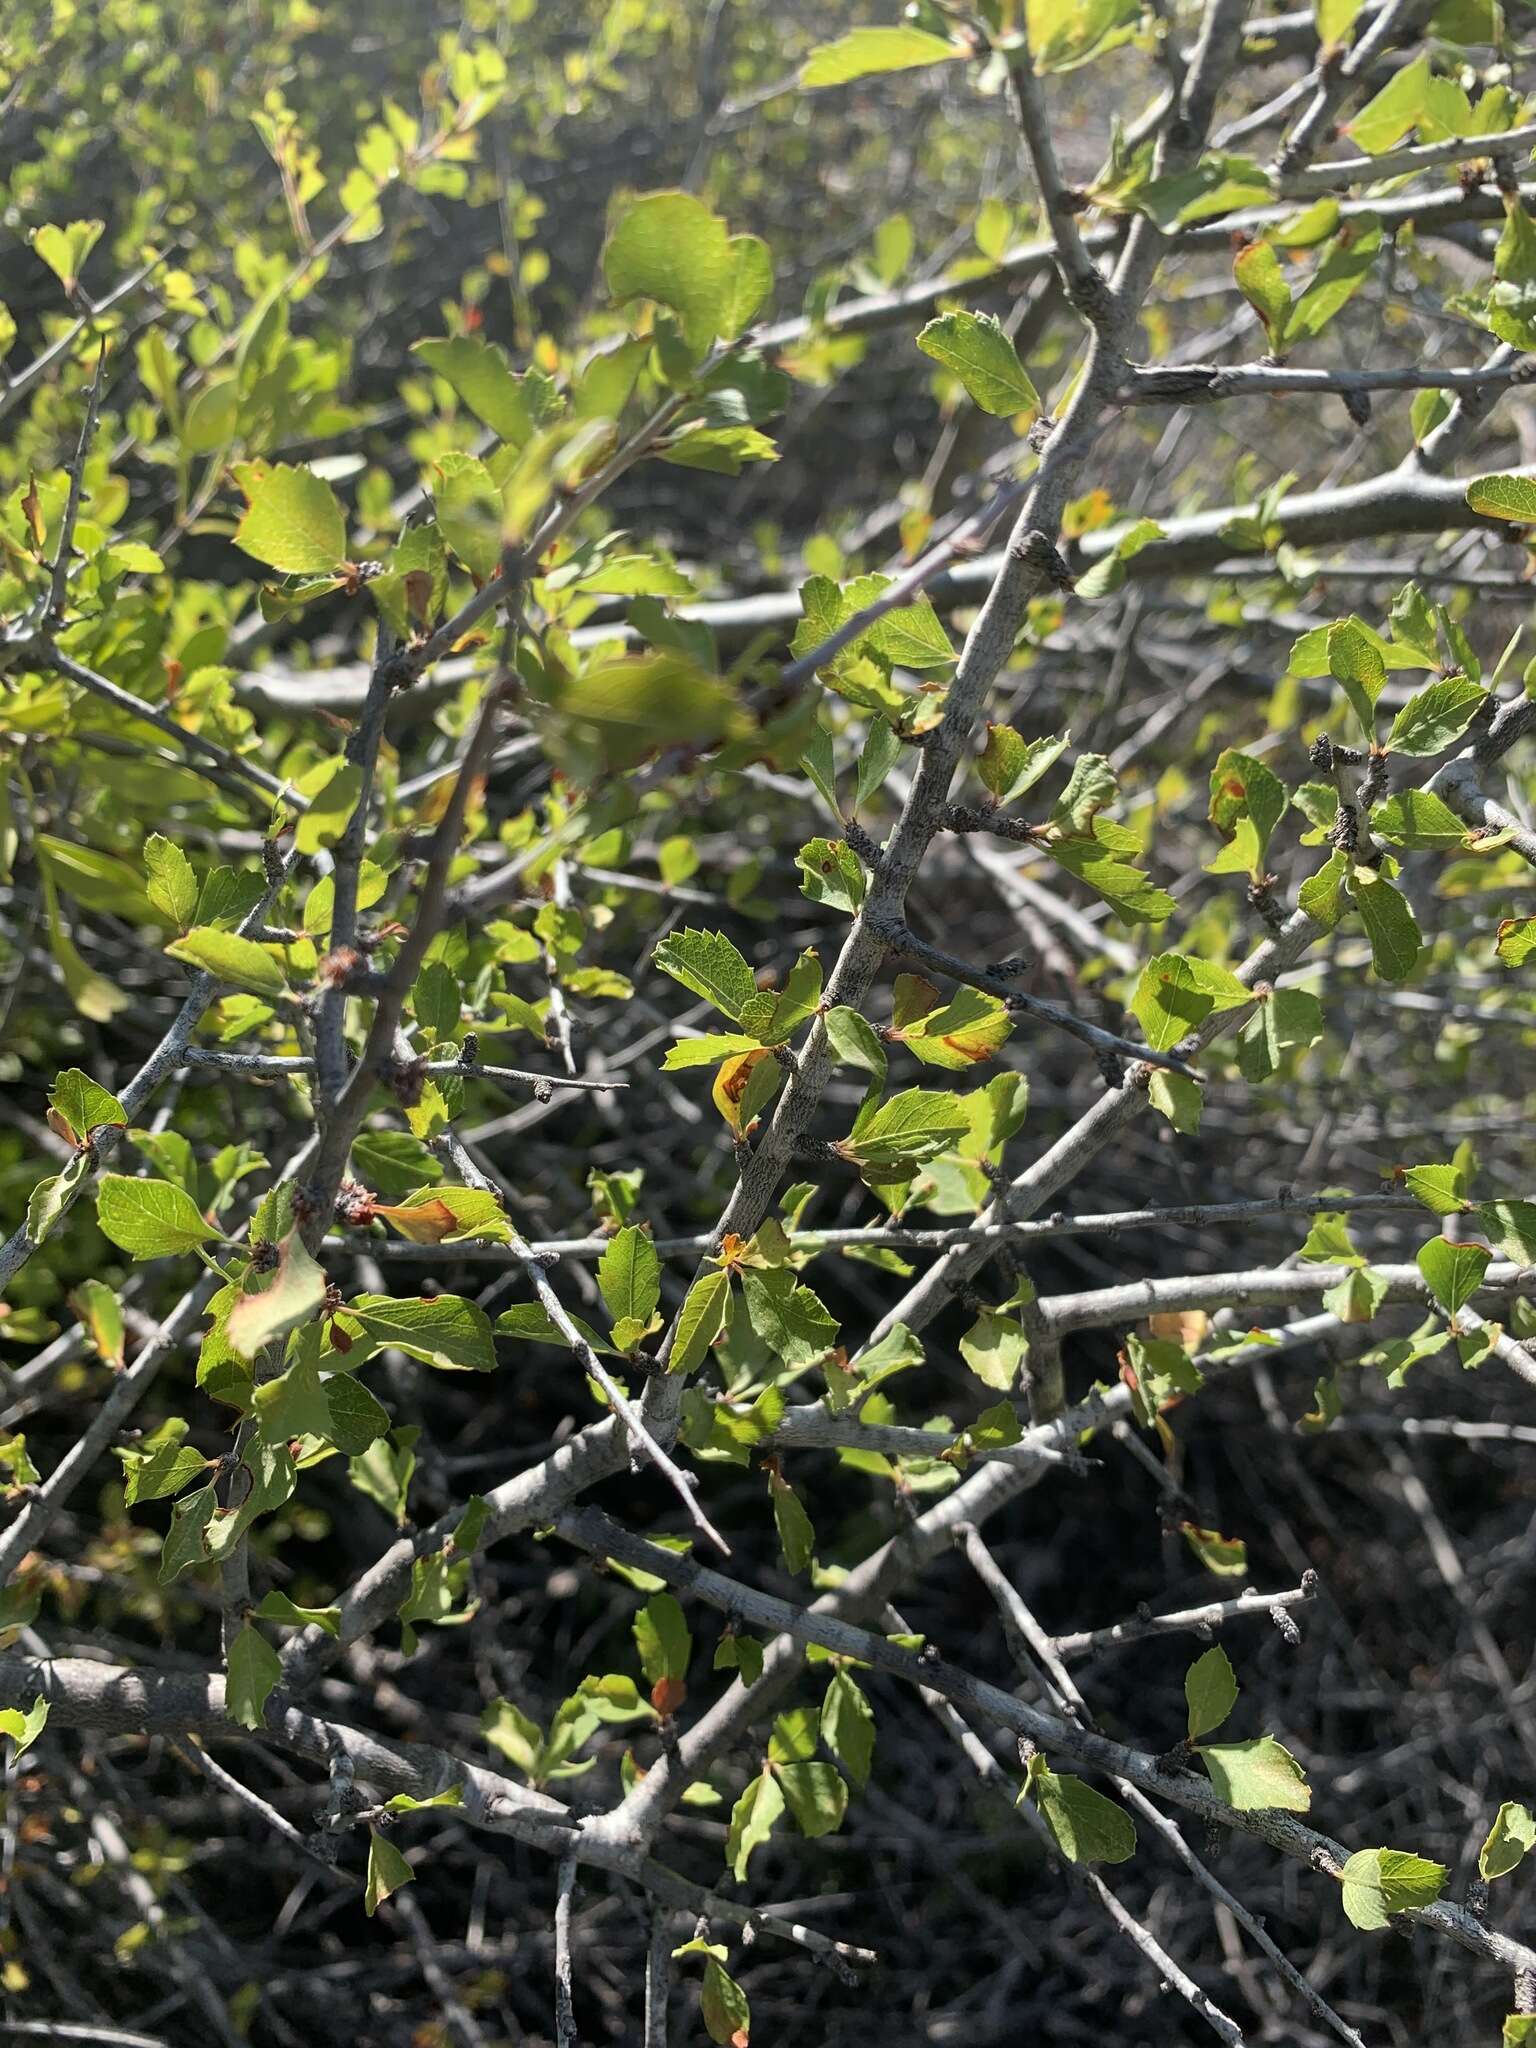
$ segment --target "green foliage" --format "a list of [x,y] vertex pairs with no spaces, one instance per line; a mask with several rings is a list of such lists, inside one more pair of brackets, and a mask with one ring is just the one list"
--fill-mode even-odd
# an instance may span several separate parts
[[[1486,1393],[1536,1318],[1491,1262],[1536,1263],[1536,1192],[1509,1179],[1527,1108],[1531,646],[1520,610],[1536,507],[1491,344],[1536,349],[1536,238],[1520,156],[1522,24],[1480,0],[1447,0],[1338,104],[1339,149],[1294,126],[1367,19],[1351,0],[1318,0],[1311,29],[1247,23],[1209,133],[1297,86],[1251,157],[1145,111],[1201,37],[1129,0],[912,7],[844,30],[812,14],[643,4],[415,10],[364,36],[326,0],[243,10],[18,4],[0,55],[14,271],[0,315],[0,985],[6,1359],[21,1367],[0,1452],[14,1556],[0,1629],[223,1689],[225,1719],[266,1749],[281,1682],[307,1720],[356,1722],[356,1801],[332,1752],[337,1849],[369,1912],[415,1876],[432,1925],[462,1925],[460,1831],[509,1824],[530,1856],[632,1839],[586,1819],[633,1799],[660,1864],[671,1805],[720,1806],[728,1872],[809,1896],[803,1871],[865,1884],[864,1796],[917,1798],[874,1731],[892,1683],[950,1679],[927,1660],[873,1673],[801,1613],[844,1615],[1023,1484],[1085,1488],[1079,1579],[1116,1543],[1139,1601],[1167,1536],[1187,1571],[1266,1586],[1275,1560],[1243,1489],[1240,1373],[1300,1296],[1365,1342],[1316,1382],[1295,1452],[1374,1456],[1373,1434],[1309,1441],[1418,1373]],[[51,1912],[40,1869],[90,1873],[114,1966],[80,1968],[125,2027],[151,2005],[138,1972],[181,1937],[160,1765],[119,1815],[126,1867],[87,1835],[94,1778],[33,1826],[31,1767],[14,1784],[17,1899]],[[1213,1646],[1186,1673],[1184,1734],[1159,1784],[1304,1860],[1310,1788],[1275,1735],[1216,1743],[1240,1706],[1233,1665]],[[1069,1718],[1025,1784],[1064,1859],[1125,1861],[1137,1832],[1119,1803],[1046,1759],[1121,1776]],[[1371,1929],[1440,1895],[1440,1866],[1365,1849],[1344,1870],[1345,1912]],[[1050,227],[1065,215],[1125,298],[1092,330],[1054,290]],[[1164,1523],[1099,1460],[1106,1430],[1134,1419],[1182,1496]],[[1219,1320],[1065,1301],[1153,1273],[1204,1303],[1219,1271],[1236,1273]],[[710,2039],[749,2039],[747,1997],[704,1932],[691,1942]],[[53,1784],[74,1720],[4,1708],[0,1731]],[[1093,1664],[1089,1725],[1141,1746],[1136,1679]],[[604,1539],[596,1503],[676,1554],[682,1598]],[[1483,1877],[1511,1873],[1536,1842],[1526,1808],[1506,1801],[1482,1846]],[[1157,1221],[1115,1241],[1083,1212],[1214,1201],[1227,1221]],[[235,2034],[293,2025],[256,1977],[225,2004]],[[1042,107],[1063,169],[1012,178],[1023,147]],[[1290,1174],[1324,1195],[1294,1262],[1286,1196]],[[424,1810],[432,1844],[412,1870],[391,1823]],[[1414,1203],[1348,1209],[1380,1172]],[[114,1729],[133,1734],[134,1673],[112,1683]],[[499,1994],[488,1975],[453,1988],[481,2016]],[[413,1756],[467,1748],[461,1784]],[[18,1950],[5,1990],[41,2015]],[[1483,1157],[1425,1138],[1473,1125]],[[1427,361],[1439,389],[1373,373]],[[281,1768],[324,1770],[312,1733]]]

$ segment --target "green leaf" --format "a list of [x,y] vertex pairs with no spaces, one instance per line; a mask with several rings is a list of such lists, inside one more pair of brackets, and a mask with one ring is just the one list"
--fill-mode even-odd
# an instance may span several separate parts
[[1519,524],[1536,524],[1536,479],[1514,475],[1490,475],[1471,481],[1466,488],[1466,500],[1472,511]]
[[701,1364],[711,1345],[723,1334],[729,1323],[730,1305],[730,1279],[725,1271],[705,1274],[693,1282],[678,1314],[675,1334],[667,1368],[673,1374],[691,1371]]
[[660,1261],[650,1237],[636,1225],[627,1225],[615,1236],[603,1254],[596,1271],[600,1293],[613,1321],[629,1320],[643,1327],[648,1326],[660,1300]]
[[798,1575],[810,1567],[815,1552],[815,1532],[809,1516],[795,1489],[770,1466],[768,1474],[771,1501],[777,1535],[786,1566],[791,1574]]
[[1462,1167],[1455,1164],[1429,1164],[1406,1169],[1403,1175],[1405,1190],[1437,1216],[1467,1211],[1471,1206],[1466,1193],[1466,1176]]
[[531,437],[538,422],[520,380],[511,369],[501,348],[480,336],[459,336],[451,338],[422,340],[413,344],[411,352],[451,386],[458,397],[498,438],[520,449]]
[[370,1918],[375,1914],[380,1903],[406,1884],[412,1882],[415,1874],[401,1851],[384,1835],[370,1827],[365,1897],[365,1912]]
[[960,1353],[967,1366],[984,1384],[995,1391],[1006,1393],[1014,1387],[1019,1368],[1028,1354],[1028,1344],[1021,1326],[1016,1320],[991,1309],[983,1309],[959,1342]]
[[1233,262],[1234,278],[1243,294],[1260,318],[1272,353],[1283,348],[1291,307],[1289,286],[1275,250],[1268,241],[1258,240],[1239,250]]
[[1439,1898],[1449,1872],[1444,1866],[1408,1852],[1384,1848],[1357,1851],[1348,1858],[1341,1873],[1343,1904],[1347,1916],[1356,1927],[1369,1931],[1387,1928],[1392,1914],[1432,1904]]
[[62,225],[47,223],[32,229],[28,238],[36,254],[58,277],[66,292],[74,293],[84,262],[104,231],[105,223],[99,219],[81,219]]
[[0,1708],[0,1733],[13,1743],[12,1761],[19,1759],[36,1741],[46,1724],[49,1716],[49,1702],[39,1695],[25,1714],[18,1708]]
[[267,1699],[282,1677],[281,1662],[276,1652],[254,1625],[247,1621],[230,1646],[227,1660],[226,1711],[231,1719],[248,1729],[257,1730],[264,1726]]
[[79,1283],[70,1296],[70,1305],[84,1327],[91,1343],[103,1361],[119,1369],[124,1362],[125,1323],[121,1304],[111,1289],[101,1280],[89,1279]]
[[1211,771],[1209,818],[1229,844],[1210,866],[1210,872],[1248,872],[1256,878],[1263,874],[1270,838],[1285,811],[1288,799],[1284,784],[1261,759],[1234,749],[1225,749]]
[[432,496],[437,526],[448,548],[482,585],[491,580],[499,569],[504,541],[504,510],[502,496],[485,464],[478,458],[457,451],[442,454],[435,463]]
[[833,1832],[841,1825],[847,1806],[847,1787],[833,1764],[819,1761],[799,1760],[777,1764],[776,1769],[779,1783],[792,1818],[803,1834],[814,1839]]
[[1419,757],[1431,756],[1442,751],[1463,734],[1488,698],[1488,692],[1468,677],[1456,676],[1433,682],[1414,694],[1396,715],[1386,744],[1390,752]]
[[168,1181],[106,1174],[99,1181],[97,1206],[98,1222],[103,1234],[138,1261],[189,1251],[220,1239],[220,1233],[202,1217],[188,1192]]
[[711,2041],[725,2048],[747,2041],[750,2030],[750,2009],[747,1994],[729,1974],[717,1957],[710,1955],[705,1962],[700,2011]]
[[928,323],[917,337],[917,347],[957,376],[971,399],[984,411],[999,418],[1042,409],[1039,395],[1020,361],[1013,342],[994,315],[955,311],[943,314]]
[[1502,1804],[1480,1851],[1478,1865],[1480,1875],[1489,1882],[1509,1873],[1536,1847],[1536,1819],[1522,1803],[1506,1801]]
[[1319,43],[1325,47],[1343,44],[1362,5],[1362,0],[1314,0],[1314,13]]
[[734,1806],[725,1846],[725,1859],[738,1882],[744,1881],[753,1851],[768,1840],[775,1825],[785,1812],[785,1799],[777,1775],[766,1768],[747,1784]]
[[364,772],[361,764],[345,760],[325,764],[321,778],[312,786],[309,777],[302,778],[298,786],[301,794],[308,798],[308,806],[296,823],[293,842],[296,853],[307,856],[331,849],[346,831],[363,786]]
[[239,547],[267,566],[289,574],[330,575],[346,558],[346,520],[341,504],[328,484],[311,470],[279,463],[256,481],[234,537]]
[[93,1154],[82,1149],[59,1175],[45,1177],[36,1184],[28,1198],[25,1225],[28,1237],[35,1246],[41,1244],[55,1228],[89,1180],[94,1164]]
[[632,1626],[644,1676],[653,1686],[665,1679],[685,1680],[692,1653],[692,1638],[680,1604],[670,1592],[662,1592],[653,1596],[635,1615]]
[[916,1089],[904,1090],[873,1109],[866,1118],[863,1114],[850,1137],[838,1143],[837,1149],[871,1176],[889,1178],[919,1164],[955,1143],[969,1128],[969,1114],[953,1096]]
[[1070,735],[1051,735],[1027,741],[1014,728],[988,722],[986,744],[976,764],[980,779],[999,805],[1006,805],[1024,794],[1046,774],[1070,744]]
[[1214,1645],[1200,1656],[1185,1675],[1184,1687],[1188,1713],[1187,1733],[1192,1742],[1213,1731],[1228,1718],[1238,1698],[1239,1688],[1230,1660],[1221,1645]]
[[456,1295],[445,1294],[426,1299],[364,1294],[347,1303],[346,1315],[356,1320],[376,1348],[392,1348],[438,1369],[490,1371],[497,1365],[490,1319],[478,1305]]
[[1507,966],[1521,966],[1536,955],[1536,917],[1503,919],[1498,926],[1496,944],[1496,956]]
[[1215,1530],[1203,1528],[1192,1522],[1180,1523],[1180,1530],[1191,1550],[1205,1568],[1217,1576],[1233,1577],[1246,1575],[1248,1568],[1246,1545],[1242,1539],[1228,1537]]
[[340,1607],[308,1607],[299,1605],[282,1591],[269,1591],[254,1611],[255,1617],[297,1627],[316,1626],[335,1639],[339,1634]]
[[872,1710],[865,1695],[849,1673],[839,1670],[830,1680],[823,1700],[820,1717],[820,1735],[827,1748],[836,1756],[855,1784],[861,1788],[867,1784],[875,1746],[875,1724]]
[[1285,330],[1285,343],[1288,348],[1319,335],[1367,281],[1383,244],[1383,229],[1373,216],[1355,216],[1326,249],[1314,275],[1294,307]]
[[377,1205],[375,1211],[411,1242],[435,1244],[484,1239],[506,1243],[511,1241],[510,1227],[498,1197],[492,1189],[439,1185],[414,1190],[401,1204]]
[[1468,836],[1468,826],[1433,791],[1407,790],[1374,807],[1371,814],[1371,828],[1374,835],[1387,843],[1416,849],[1453,847],[1462,845]]
[[1138,0],[1027,0],[1026,15],[1029,47],[1036,71],[1042,74],[1070,70],[1088,62],[1132,38],[1142,15]]
[[1382,980],[1400,982],[1412,974],[1422,948],[1422,939],[1411,907],[1401,891],[1364,868],[1355,869],[1350,889],[1371,943],[1374,970]]
[[287,985],[281,967],[261,945],[239,934],[200,925],[166,946],[167,955],[213,975],[218,981],[247,990],[271,1001],[287,997]]
[[1508,1259],[1521,1266],[1536,1266],[1536,1204],[1525,1201],[1498,1201],[1479,1205],[1476,1210],[1477,1226]]
[[839,1325],[812,1289],[800,1283],[789,1267],[762,1268],[746,1267],[741,1272],[742,1290],[752,1328],[768,1347],[792,1369],[818,1364],[836,1344]]
[[190,863],[180,846],[156,832],[145,843],[144,858],[148,878],[146,892],[150,902],[180,931],[186,931],[195,915],[199,886]]
[[1383,654],[1351,619],[1331,625],[1327,633],[1327,656],[1329,672],[1340,682],[1367,742],[1374,742],[1374,705],[1385,684],[1387,671]]
[[1138,1843],[1134,1823],[1124,1809],[1076,1776],[1052,1772],[1039,1753],[1029,1759],[1025,1786],[1019,1797],[1033,1796],[1059,1851],[1073,1864],[1122,1863],[1134,1855]]
[[857,27],[836,40],[816,47],[801,66],[800,85],[813,89],[844,84],[866,76],[923,67],[968,56],[968,48],[916,27]]
[[181,1491],[193,1478],[207,1469],[211,1461],[181,1441],[188,1427],[181,1418],[171,1418],[140,1448],[115,1450],[124,1470],[124,1497],[126,1506],[168,1497]]
[[1216,1791],[1233,1808],[1242,1812],[1277,1809],[1296,1812],[1308,1811],[1312,1795],[1299,1762],[1274,1737],[1266,1735],[1245,1743],[1201,1747],[1199,1754]]
[[800,1026],[816,1013],[820,1005],[823,984],[819,956],[809,949],[800,955],[791,969],[781,990],[759,991],[743,1007],[740,1020],[744,1030],[753,1033],[759,1043],[769,1046],[783,1045]]
[[604,275],[613,298],[620,303],[642,295],[672,309],[678,316],[686,342],[695,359],[701,356],[714,338],[734,299],[738,256],[733,254],[726,226],[700,199],[677,190],[643,196],[628,206],[615,223],[603,253]]
[[902,1044],[922,1063],[956,1072],[993,1058],[1013,1030],[1013,1022],[1000,998],[969,987],[961,987],[950,1001],[891,1032],[892,1041]]
[[95,1131],[105,1128],[126,1128],[129,1114],[120,1101],[81,1069],[71,1068],[59,1072],[49,1090],[48,1099],[55,1118],[66,1125],[76,1148],[89,1145]]
[[1416,1263],[1430,1291],[1448,1315],[1454,1317],[1480,1288],[1492,1254],[1487,1246],[1472,1242],[1455,1242],[1441,1236],[1429,1240],[1416,1255]]
[[226,1336],[235,1355],[248,1361],[254,1358],[265,1346],[314,1318],[326,1296],[328,1280],[294,1229],[280,1245],[277,1265],[266,1287],[245,1293],[231,1310],[226,1326]]
[[1340,922],[1349,907],[1345,889],[1350,873],[1350,863],[1342,851],[1334,851],[1324,866],[1300,885],[1297,896],[1298,906],[1327,930],[1331,930]]
[[1229,969],[1173,952],[1155,955],[1142,970],[1131,1006],[1153,1051],[1168,1051],[1194,1030],[1214,1011],[1238,1007],[1253,1002],[1253,994]]
[[810,900],[851,916],[862,906],[867,889],[865,872],[851,848],[843,841],[814,838],[800,848],[795,862],[802,872],[801,893]]
[[1363,152],[1374,156],[1392,147],[1425,116],[1432,74],[1427,57],[1421,56],[1395,74],[1383,89],[1346,123],[1344,131]]
[[1239,1066],[1245,1079],[1255,1084],[1264,1081],[1280,1070],[1285,1052],[1307,1049],[1322,1036],[1323,1012],[1317,996],[1300,989],[1275,989],[1257,1002],[1254,1013],[1239,1034]]
[[739,1021],[744,1010],[758,992],[753,971],[733,943],[723,933],[691,929],[670,933],[656,947],[652,958],[662,971],[708,1001],[733,1021]]

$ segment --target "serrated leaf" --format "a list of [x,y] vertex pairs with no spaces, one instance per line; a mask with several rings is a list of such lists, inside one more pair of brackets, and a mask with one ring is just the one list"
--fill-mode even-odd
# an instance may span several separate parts
[[1434,1214],[1440,1216],[1461,1212],[1471,1208],[1466,1192],[1466,1176],[1462,1167],[1453,1163],[1422,1165],[1406,1169],[1403,1175],[1405,1190]]
[[337,1606],[319,1607],[301,1606],[284,1593],[274,1589],[266,1594],[254,1611],[256,1617],[297,1627],[316,1626],[335,1639],[339,1635],[340,1610]]
[[1137,1839],[1134,1823],[1124,1809],[1075,1775],[1054,1773],[1037,1753],[1029,1762],[1024,1794],[1033,1796],[1060,1852],[1073,1864],[1121,1863],[1135,1854]]
[[955,311],[936,317],[917,335],[917,347],[957,376],[971,399],[986,413],[1000,418],[1042,409],[1039,395],[1020,360],[1014,344],[994,315]]
[[1520,1266],[1536,1266],[1536,1203],[1516,1200],[1491,1202],[1478,1205],[1476,1212],[1477,1226],[1506,1258]]
[[665,973],[712,1004],[734,1022],[740,1020],[743,1010],[758,992],[752,969],[733,943],[722,933],[689,928],[668,934],[653,951],[653,962]]
[[1416,1255],[1416,1263],[1430,1291],[1449,1316],[1454,1316],[1480,1288],[1492,1254],[1487,1246],[1471,1242],[1455,1242],[1441,1236],[1429,1240]]
[[1472,480],[1466,487],[1466,500],[1472,511],[1518,524],[1536,524],[1536,479],[1514,475],[1491,475]]
[[668,1367],[669,1372],[678,1373],[694,1370],[702,1362],[710,1347],[724,1332],[729,1323],[730,1303],[730,1282],[728,1273],[722,1271],[701,1276],[692,1284],[679,1312]]
[[137,1260],[183,1253],[220,1239],[220,1233],[203,1218],[188,1192],[168,1181],[107,1174],[100,1178],[97,1202],[98,1223],[105,1236]]
[[1367,742],[1374,742],[1374,705],[1385,685],[1387,672],[1383,653],[1353,620],[1344,620],[1328,628],[1326,644],[1329,673],[1340,682]]
[[1536,1819],[1522,1803],[1506,1801],[1502,1804],[1479,1853],[1478,1866],[1480,1875],[1489,1882],[1509,1873],[1536,1847]]
[[685,340],[696,359],[715,337],[734,297],[737,261],[725,223],[694,195],[670,191],[649,194],[634,201],[619,215],[603,251],[603,268],[609,291],[620,304],[640,295],[664,305],[677,314]]
[[538,423],[519,378],[512,371],[501,349],[481,336],[462,336],[414,342],[410,351],[447,382],[470,411],[500,439],[519,449],[530,439]]
[[271,568],[290,574],[329,575],[346,559],[346,524],[343,509],[331,487],[312,470],[279,463],[256,481],[235,535],[236,545]]
[[800,1283],[789,1267],[761,1268],[745,1267],[740,1275],[743,1294],[752,1328],[774,1354],[795,1370],[819,1363],[836,1344],[839,1324],[811,1288]]
[[999,805],[1006,805],[1024,794],[1046,774],[1070,744],[1070,735],[1051,735],[1027,741],[1012,727],[988,723],[986,731],[986,744],[976,764],[980,779]]
[[1387,843],[1416,849],[1457,847],[1466,842],[1469,827],[1436,794],[1426,790],[1407,790],[1372,808],[1370,823],[1373,835]]
[[376,1347],[397,1349],[435,1368],[489,1371],[497,1364],[489,1316],[476,1304],[456,1295],[442,1294],[429,1299],[413,1298],[398,1299],[365,1293],[348,1303],[345,1313],[359,1322]]
[[180,931],[186,931],[196,914],[199,886],[191,865],[181,848],[161,834],[155,833],[145,842],[144,857],[147,877],[146,892],[150,902]]
[[1229,1658],[1221,1645],[1214,1645],[1200,1656],[1185,1675],[1184,1688],[1187,1706],[1187,1730],[1190,1740],[1196,1740],[1218,1728],[1229,1716],[1239,1696],[1239,1687]]
[[599,1291],[613,1321],[628,1320],[647,1327],[660,1300],[660,1261],[650,1237],[636,1225],[627,1225],[614,1237],[603,1254],[597,1269]]
[[1427,757],[1441,752],[1464,733],[1487,700],[1488,693],[1468,677],[1454,676],[1432,683],[1414,694],[1396,715],[1386,743],[1389,751],[1415,757]]
[[325,1298],[328,1284],[324,1273],[304,1245],[297,1230],[290,1232],[279,1248],[278,1263],[267,1285],[244,1294],[229,1313],[225,1332],[232,1351],[240,1358],[251,1361],[265,1346],[314,1318]]
[[1237,1811],[1281,1810],[1304,1813],[1310,1807],[1311,1793],[1301,1766],[1290,1752],[1272,1736],[1266,1735],[1245,1743],[1201,1747],[1198,1753],[1218,1794]]
[[1371,944],[1374,971],[1381,979],[1393,982],[1405,980],[1413,972],[1423,945],[1416,919],[1406,897],[1394,885],[1369,874],[1369,870],[1355,869],[1351,890]]
[[1435,1903],[1449,1874],[1444,1866],[1408,1852],[1382,1848],[1356,1851],[1347,1859],[1341,1875],[1344,1910],[1353,1925],[1370,1932],[1388,1927],[1392,1913]]
[[94,1131],[108,1127],[126,1128],[129,1116],[120,1100],[79,1068],[71,1068],[58,1073],[49,1089],[48,1098],[53,1116],[66,1126],[72,1142],[79,1148],[88,1144]]

